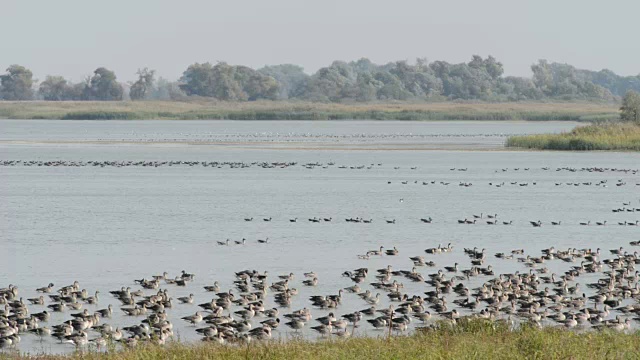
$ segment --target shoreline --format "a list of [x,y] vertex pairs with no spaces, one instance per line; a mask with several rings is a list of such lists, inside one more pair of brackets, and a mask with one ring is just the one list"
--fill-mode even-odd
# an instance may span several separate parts
[[393,121],[397,120],[420,121],[448,121],[452,120],[485,121],[489,120],[500,121],[520,120],[551,121],[579,121],[583,122],[611,120],[618,117],[618,104],[608,103],[568,102],[545,103],[540,102],[472,103],[444,102],[424,103],[409,102],[359,103],[350,104],[289,101],[222,102],[208,99],[186,101],[172,101],[68,102],[52,102],[38,101],[18,102],[0,101],[0,118],[9,119],[126,120],[328,120],[332,121],[349,120],[370,120]]

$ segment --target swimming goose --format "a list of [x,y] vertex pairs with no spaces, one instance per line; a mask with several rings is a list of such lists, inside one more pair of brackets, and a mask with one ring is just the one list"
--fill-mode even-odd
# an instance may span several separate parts
[[220,291],[220,287],[218,281],[216,281],[215,280],[214,285],[208,286],[204,286],[205,291],[210,292],[218,292]]
[[384,247],[382,246],[380,246],[379,250],[369,250],[367,253],[367,255],[383,255],[383,251],[382,251]]
[[272,219],[272,217],[268,217],[270,218],[263,218],[263,221],[268,222],[270,222]]
[[241,241],[235,240],[235,242],[234,240],[235,244],[240,245],[245,245],[246,241],[246,240],[244,237]]
[[202,322],[203,318],[202,314],[199,312],[197,312],[193,315],[180,318],[194,325],[195,327],[198,323]]
[[49,285],[45,287],[43,287],[36,289],[36,292],[43,293],[50,293],[52,290],[54,286],[54,284],[53,283],[49,283]]
[[219,241],[217,241],[217,244],[221,246],[228,246],[230,241],[231,240],[227,239],[226,240],[225,242]]
[[366,320],[376,329],[382,329],[387,328],[387,321],[383,318],[379,318],[381,317],[378,318]]
[[308,286],[316,286],[318,284],[318,280],[317,277],[315,277],[309,280],[305,280],[303,281],[303,285]]
[[453,267],[447,266],[444,267],[444,269],[450,272],[457,272],[458,270],[458,263],[455,263]]
[[253,220],[253,217],[249,218],[244,218],[244,221],[249,222]]
[[44,305],[44,297],[42,296],[37,297],[39,298],[28,298],[27,300],[33,305]]
[[292,218],[294,219],[289,219],[289,221],[293,223],[294,223],[295,221],[296,223],[298,218]]
[[193,304],[194,296],[193,294],[188,295],[190,296],[184,297],[178,297],[177,299],[180,303],[187,304]]
[[268,237],[265,239],[258,239],[257,242],[263,244],[265,244],[269,242],[269,238]]
[[297,332],[304,327],[305,324],[306,323],[298,318],[294,319],[284,324],[293,329]]
[[590,221],[586,222],[580,222],[580,225],[586,226],[590,225]]
[[394,247],[394,248],[390,250],[386,250],[386,255],[393,256],[398,255],[399,252],[395,246]]

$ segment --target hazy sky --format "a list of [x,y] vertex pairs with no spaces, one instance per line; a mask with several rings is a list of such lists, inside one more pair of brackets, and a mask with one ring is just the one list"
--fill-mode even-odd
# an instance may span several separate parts
[[348,61],[366,57],[377,63],[405,59],[413,61],[417,57],[454,62],[468,61],[472,54],[492,55],[504,63],[507,75],[530,76],[529,66],[538,59],[569,63],[578,67],[597,70],[608,68],[622,75],[640,74],[640,0],[437,0],[234,0],[0,0],[0,71],[15,63],[30,67],[39,80],[48,74],[64,75],[76,82],[100,65],[115,71],[120,80],[131,80],[140,66],[156,69],[161,76],[176,80],[190,63],[225,61],[257,68],[269,64],[293,63],[303,66],[307,72],[312,72],[336,59]]

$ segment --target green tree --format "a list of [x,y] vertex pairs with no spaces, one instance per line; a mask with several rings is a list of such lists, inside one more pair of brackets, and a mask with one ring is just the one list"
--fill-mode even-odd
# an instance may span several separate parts
[[94,75],[88,80],[88,84],[85,86],[83,98],[86,100],[111,101],[118,101],[122,100],[124,91],[122,86],[118,82],[117,83],[115,73],[103,67],[100,67],[94,71]]
[[137,70],[138,80],[131,86],[129,95],[130,95],[131,100],[141,100],[147,98],[152,89],[154,85],[155,77],[155,70],[150,70],[147,68]]
[[621,115],[621,119],[624,121],[628,121],[633,122],[640,125],[640,94],[634,91],[629,90],[626,94],[623,99],[621,109],[620,107]]
[[0,75],[0,98],[7,100],[31,100],[33,97],[33,92],[32,88],[33,82],[32,78],[33,76],[32,72],[28,69],[19,65],[12,65],[6,69],[7,73],[4,75]]
[[304,90],[304,87],[309,78],[309,77],[300,66],[288,64],[282,64],[284,65],[266,66],[258,70],[259,73],[273,78],[277,81],[279,89],[278,94],[278,99],[285,99],[299,97]]
[[181,80],[180,88],[189,96],[194,95],[208,97],[214,97],[213,76],[213,67],[209,62],[201,64],[197,63],[190,65],[184,73],[180,80]]
[[45,101],[55,101],[72,100],[71,89],[72,88],[62,76],[47,76],[45,80],[40,84],[39,89],[39,93]]

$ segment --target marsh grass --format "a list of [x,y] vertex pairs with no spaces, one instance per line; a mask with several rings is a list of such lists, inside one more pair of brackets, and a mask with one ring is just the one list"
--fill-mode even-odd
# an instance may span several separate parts
[[560,120],[582,121],[609,120],[619,117],[616,104],[572,103],[457,103],[453,102],[431,103],[420,103],[400,102],[352,104],[318,103],[291,101],[224,102],[201,99],[186,101],[90,102],[0,102],[0,118],[25,119],[111,120],[154,119],[194,120],[201,119],[262,120],[345,120],[349,119],[390,120]]
[[[103,353],[91,351],[63,356],[45,355],[29,357],[47,360],[60,360],[83,359],[109,360],[202,359],[386,359],[636,359],[640,358],[640,333],[620,333],[608,331],[595,331],[577,332],[555,327],[539,329],[526,325],[512,331],[506,324],[477,320],[473,320],[454,327],[444,325],[431,329],[420,330],[411,336],[379,337],[355,337],[348,339],[329,339],[312,342],[296,340],[225,346],[209,343],[186,344],[174,343],[164,346],[142,345],[135,348]],[[20,358],[19,355],[5,355],[4,358]]]
[[558,134],[543,134],[537,135],[515,136],[508,138],[506,145],[508,147],[514,147],[547,150],[575,150],[579,151],[590,150],[607,150],[640,151],[640,126],[629,123],[616,123],[599,125],[579,126],[571,131]]

